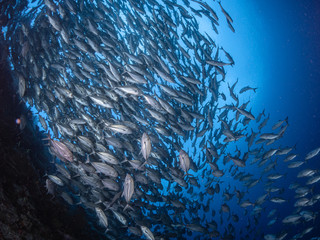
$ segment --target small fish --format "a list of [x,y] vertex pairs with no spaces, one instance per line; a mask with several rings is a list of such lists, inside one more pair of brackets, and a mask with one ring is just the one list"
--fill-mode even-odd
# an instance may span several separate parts
[[48,175],[48,177],[51,181],[59,186],[62,186],[60,187],[64,186],[64,184],[62,180],[58,177],[54,175]]
[[187,174],[189,170],[190,166],[190,159],[187,153],[182,149],[179,152],[179,158],[180,168]]
[[233,23],[233,20],[225,9],[222,7],[221,2],[222,1],[218,1],[219,5],[221,9],[221,10],[229,22]]
[[113,131],[118,133],[125,134],[131,134],[133,133],[131,129],[128,127],[123,125],[119,125],[113,124],[115,125],[111,125],[106,128],[108,128]]
[[254,90],[252,91],[256,92],[257,88],[253,88],[249,86],[245,86],[247,87],[243,87],[239,92],[241,94],[250,90]]
[[320,147],[319,147],[315,149],[310,152],[306,155],[305,160],[308,160],[318,155],[320,151]]
[[141,140],[141,152],[146,162],[147,160],[148,159],[151,152],[151,142],[150,138],[147,133],[143,133]]
[[64,143],[51,139],[50,134],[49,132],[48,134],[48,138],[44,139],[45,140],[49,140],[49,141],[51,148],[52,152],[61,160],[65,162],[73,162],[73,155],[72,153]]
[[155,240],[155,238],[153,234],[150,230],[150,229],[145,226],[141,226],[141,230],[143,234],[146,238],[146,239],[151,240]]
[[108,229],[108,220],[105,214],[101,208],[97,207],[95,207],[95,211],[98,217],[99,221],[100,224],[104,227]]
[[129,203],[131,199],[134,192],[134,181],[130,174],[126,174],[126,175],[123,186],[123,190],[122,197],[123,195],[125,199],[127,203],[123,211],[125,211],[128,207],[132,208],[129,205]]

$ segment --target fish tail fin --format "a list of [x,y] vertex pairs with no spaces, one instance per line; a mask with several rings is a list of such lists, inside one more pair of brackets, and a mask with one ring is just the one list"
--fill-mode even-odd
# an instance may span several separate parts
[[129,208],[133,211],[135,210],[128,204],[127,204],[123,210],[124,211]]
[[49,129],[46,135],[47,135],[47,137],[42,139],[44,141],[49,140],[50,142],[51,138],[51,133]]
[[313,219],[313,225],[314,225],[317,215],[317,214],[318,213],[314,212],[312,217]]
[[139,166],[139,168],[141,168],[147,164],[147,162],[148,158],[146,161]]
[[275,163],[273,167],[274,171],[275,169],[275,168],[277,165],[277,160],[279,159],[275,159],[274,163]]
[[259,88],[253,88],[253,90],[256,94],[256,90]]
[[202,148],[202,150],[208,149],[207,148],[207,140]]
[[95,151],[93,148],[93,151],[89,154],[87,154],[87,158],[88,157],[97,153]]
[[124,160],[119,163],[122,164],[129,161],[128,160],[125,156],[125,159]]
[[104,123],[105,122],[103,120],[98,123],[96,124],[99,125]]
[[194,176],[192,174],[186,173],[185,173],[182,178],[184,178],[186,176]]
[[312,197],[314,195],[314,191],[315,185],[313,185],[311,189],[311,192],[310,190]]
[[285,119],[285,121],[288,125],[288,115]]
[[106,204],[105,205],[105,211],[109,210],[112,206],[112,204],[110,203]]
[[267,195],[270,199],[270,190],[267,190]]
[[[128,71],[128,70],[125,69],[123,73],[120,74],[123,75],[129,72]],[[123,67],[125,68],[128,64],[126,62]]]
[[[18,104],[19,105],[23,103],[25,104],[26,102],[26,100],[22,98]],[[18,95],[18,90],[17,93]]]
[[91,154],[87,154],[87,157],[85,162],[86,164],[90,163],[89,155]]

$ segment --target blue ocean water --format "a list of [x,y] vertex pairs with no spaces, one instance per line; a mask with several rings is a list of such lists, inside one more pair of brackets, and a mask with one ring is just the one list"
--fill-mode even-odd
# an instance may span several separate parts
[[[228,10],[234,20],[235,33],[232,33],[225,22],[221,21],[220,34],[214,39],[224,47],[232,56],[235,61],[235,65],[227,70],[227,80],[232,84],[239,79],[236,91],[247,85],[258,88],[256,94],[249,93],[243,98],[244,102],[250,100],[250,106],[254,115],[258,115],[264,108],[266,115],[270,114],[269,124],[266,129],[270,131],[273,124],[278,121],[288,117],[289,127],[284,137],[277,142],[277,147],[293,146],[297,144],[294,152],[298,155],[297,159],[302,160],[307,153],[320,145],[320,131],[319,127],[320,117],[319,101],[320,79],[320,45],[318,41],[320,37],[320,4],[316,1],[293,1],[289,3],[285,1],[241,1],[232,0],[223,2],[224,8]],[[285,164],[279,160],[275,168],[276,172],[287,174],[279,180],[277,186],[285,193],[280,196],[288,201],[282,204],[266,203],[262,209],[255,209],[263,212],[255,229],[262,232],[275,234],[284,230],[290,232],[299,228],[303,231],[307,225],[299,226],[287,226],[283,229],[283,224],[275,224],[270,227],[266,227],[270,219],[265,214],[276,208],[280,223],[283,216],[291,215],[294,210],[293,205],[295,201],[293,194],[286,194],[289,184],[297,182],[303,184],[304,180],[296,179],[298,170],[288,170]],[[226,202],[233,209],[237,209],[238,204],[234,198],[230,203],[220,194],[209,202],[216,211],[215,218],[206,213],[206,221],[220,221],[220,216],[227,220],[228,213],[219,213],[220,206]],[[238,182],[225,177],[220,183],[223,189],[239,190]],[[247,224],[251,224],[255,221],[252,217],[250,223],[246,222],[247,218],[241,218],[239,223],[235,224],[237,236],[246,231]],[[246,193],[245,199],[254,199],[265,193],[262,188],[251,188]],[[208,33],[212,32],[207,23],[200,20],[200,28]],[[319,169],[319,164],[315,158],[308,163],[309,168]],[[249,167],[248,172],[255,174],[256,179],[261,178],[261,172]],[[224,221],[218,228],[221,233],[227,226]],[[241,217],[244,209],[232,211]],[[320,236],[318,230],[313,230],[314,236]],[[251,215],[254,210],[249,208],[247,215]],[[230,166],[224,167],[221,163],[220,168],[227,170]],[[314,187],[313,192],[319,192],[319,187]],[[315,227],[319,222],[318,217],[314,223]],[[203,185],[199,193],[206,190]],[[236,149],[230,149],[231,155]],[[317,209],[309,208],[316,213]],[[251,234],[251,239],[257,235]],[[270,196],[277,195],[270,192]],[[263,175],[263,179],[267,178]]]
[[[288,116],[289,126],[284,138],[279,141],[279,146],[291,146],[298,144],[295,151],[298,155],[297,159],[302,160],[309,150],[317,148],[320,144],[320,131],[319,127],[320,119],[320,40],[320,1],[238,1],[223,1],[224,6],[234,19],[235,34],[222,27],[221,41],[224,47],[230,51],[236,63],[232,70],[229,69],[228,74],[235,78],[239,78],[240,84],[258,87],[257,93],[251,97],[251,106],[256,115],[264,109],[270,114],[269,122],[273,123]],[[283,196],[290,201],[281,205],[269,203],[264,210],[269,211],[273,208],[277,208],[279,216],[289,214],[295,201],[294,196],[286,194]],[[296,175],[297,171],[290,170],[285,178],[279,180],[279,187],[287,188],[292,183],[304,183],[302,179],[297,180]],[[285,228],[280,224],[275,224],[271,227],[267,227],[270,218],[263,218],[259,225],[271,232],[292,231],[291,227]],[[317,158],[307,164],[312,169],[319,169],[320,164]],[[275,168],[280,172],[286,172],[288,168],[283,164],[279,163]],[[304,239],[309,239],[313,236],[319,236],[319,230],[315,230],[311,235],[306,235]],[[306,225],[298,225],[293,228],[302,230]],[[314,207],[311,211],[318,212],[318,208]],[[315,187],[316,191],[319,191],[319,187]],[[316,220],[315,226],[319,223]]]
[[[239,88],[248,85],[258,88],[257,93],[249,96],[253,113],[258,114],[264,109],[270,114],[269,125],[287,117],[289,121],[289,127],[283,139],[278,142],[278,146],[297,146],[295,152],[301,161],[309,150],[320,146],[320,131],[319,127],[320,119],[320,58],[320,24],[320,3],[316,1],[270,1],[230,1],[222,2],[224,7],[233,16],[236,33],[232,33],[225,24],[219,29],[220,33],[217,40],[231,53],[236,64],[232,69],[228,69],[227,76],[233,82],[239,77]],[[263,212],[268,212],[277,208],[276,216],[280,217],[292,214],[293,206],[296,200],[293,194],[284,193],[281,196],[289,201],[281,204],[271,203],[266,204]],[[280,173],[288,172],[285,178],[279,180],[278,185],[284,192],[293,183],[303,184],[304,180],[296,178],[297,170],[288,170],[286,165],[280,162],[275,169]],[[261,231],[266,230],[270,233],[278,233],[282,231],[292,232],[298,230],[303,231],[306,225],[288,226],[277,224],[267,226],[271,219],[264,216],[260,220],[259,226]],[[308,163],[308,167],[312,169],[319,169],[320,163],[316,160]],[[262,192],[254,187],[249,194],[256,197],[261,196]],[[320,231],[315,229],[311,235],[307,235],[302,239],[309,239],[313,236],[319,236]],[[237,230],[244,229],[248,223],[244,222],[237,226]],[[217,199],[212,203],[218,205],[223,203],[223,199]],[[230,180],[229,185],[236,188],[237,182]],[[308,209],[317,213],[318,207]],[[211,28],[204,23],[203,28]],[[315,187],[315,192],[319,191],[319,187]],[[320,224],[318,220],[313,225]]]
[[255,84],[258,88],[254,103],[257,112],[265,108],[271,113],[271,120],[275,121],[288,115],[290,122],[290,127],[296,129],[289,134],[291,140],[296,136],[300,136],[296,139],[304,139],[303,143],[309,140],[312,147],[317,146],[319,133],[316,126],[319,121],[319,89],[320,85],[319,78],[320,73],[319,64],[320,45],[318,40],[320,35],[319,24],[320,5],[318,1],[291,1],[290,4],[286,1],[225,1],[225,6],[231,13],[235,20],[236,34],[228,32],[222,40],[236,61],[236,76],[244,83]]

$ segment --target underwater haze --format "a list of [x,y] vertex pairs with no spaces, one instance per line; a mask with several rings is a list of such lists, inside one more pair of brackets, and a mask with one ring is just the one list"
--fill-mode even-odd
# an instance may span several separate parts
[[254,108],[258,110],[266,108],[275,121],[285,116],[289,116],[291,131],[287,132],[287,141],[299,141],[299,149],[306,152],[309,145],[316,147],[319,140],[317,126],[320,117],[319,106],[320,74],[319,65],[320,45],[318,40],[320,36],[320,3],[316,1],[273,1],[225,1],[226,6],[235,18],[236,34],[231,34],[224,38],[224,44],[228,46],[232,55],[237,61],[235,73],[243,83],[250,81],[255,82],[260,89],[255,96]]
[[[18,1],[14,4],[5,2],[1,8],[2,37],[1,44],[8,47],[8,58],[15,86],[22,102],[31,109],[37,120],[34,124],[47,136],[48,149],[53,158],[47,161],[46,174],[41,180],[45,182],[48,193],[64,201],[69,207],[80,206],[84,209],[93,232],[100,232],[104,239],[276,239],[320,239],[319,223],[320,179],[319,169],[320,151],[320,58],[320,3],[316,1],[272,1],[234,0],[215,1],[187,0],[132,0],[120,1],[82,0],[45,0],[29,2]],[[25,118],[21,117],[18,123],[22,132]]]

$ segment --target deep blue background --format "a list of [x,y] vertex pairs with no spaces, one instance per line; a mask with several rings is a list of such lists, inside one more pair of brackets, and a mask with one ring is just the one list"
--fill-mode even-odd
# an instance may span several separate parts
[[[270,147],[274,148],[280,146],[292,146],[297,143],[297,149],[292,152],[299,154],[295,160],[303,160],[308,152],[320,146],[320,1],[276,0],[265,1],[249,0],[226,0],[221,2],[233,19],[236,33],[232,33],[227,26],[223,15],[218,11],[221,25],[219,29],[220,33],[216,40],[232,55],[236,63],[233,68],[227,70],[227,79],[232,83],[239,77],[239,82],[236,90],[239,91],[244,86],[258,87],[257,94],[243,97],[244,102],[250,99],[253,113],[257,116],[265,107],[266,113],[270,113],[269,125],[262,131],[267,132],[275,122],[288,116],[290,125],[283,138]],[[302,231],[311,224],[295,226],[287,226],[280,224],[283,218],[292,213],[295,201],[293,191],[289,190],[282,195],[277,195],[289,200],[289,202],[281,205],[270,203],[265,204],[267,212],[276,207],[279,213],[279,219],[272,228],[265,227],[270,219],[262,218],[259,227],[264,227],[266,233],[276,233],[282,231],[296,230],[294,234]],[[290,184],[297,181],[304,185],[305,179],[296,179],[297,172],[305,168],[320,169],[319,156],[297,170],[287,169],[286,164],[281,163],[277,165],[276,172],[282,173],[289,172],[287,177],[277,181],[277,186],[287,188]],[[305,236],[305,240],[315,236],[319,236],[319,230],[315,230],[310,234]],[[249,194],[259,196],[256,189],[252,189]],[[319,203],[308,210],[318,211]],[[313,192],[319,193],[319,183]],[[314,227],[319,226],[319,219],[314,223]],[[213,8],[217,3],[212,3]]]
[[[259,88],[253,106],[258,111],[264,107],[271,115],[270,121],[274,122],[288,116],[290,125],[284,138],[279,142],[283,145],[292,145],[297,142],[298,160],[302,160],[307,152],[320,146],[320,31],[320,1],[255,1],[240,1],[247,8],[245,17],[239,17],[239,21],[243,21],[247,25],[241,27],[239,34],[247,33],[251,39],[248,43],[253,60],[258,62],[256,69],[257,84]],[[287,178],[279,182],[279,185],[284,184],[288,185],[296,180],[294,174],[289,174]],[[309,162],[308,168],[319,168],[319,157]],[[278,206],[284,212],[290,206],[286,205]],[[314,230],[311,235],[319,237],[319,230]],[[296,200],[289,199],[291,207]],[[241,28],[247,28],[247,32],[241,32]],[[283,231],[282,227],[274,227],[278,230]],[[247,12],[253,10],[253,15]],[[319,209],[313,208],[316,213]],[[250,25],[250,21],[255,22]],[[236,10],[233,14],[237,14]],[[241,58],[237,59],[241,62]]]
[[298,141],[298,150],[304,153],[320,145],[320,21],[320,1],[302,1],[274,0],[266,1],[244,0],[222,1],[224,7],[234,19],[235,34],[225,27],[222,13],[221,16],[221,43],[234,57],[236,64],[227,74],[235,79],[239,76],[239,82],[241,86],[249,85],[258,87],[257,95],[251,97],[251,105],[256,115],[264,108],[271,114],[270,122],[275,122],[288,116],[290,125],[286,135],[286,142],[292,145]]
[[272,101],[265,101],[264,105],[280,116],[284,114],[289,116],[291,126],[288,135],[299,139],[299,149],[304,150],[319,146],[320,127],[320,58],[320,1],[285,1],[256,1],[259,11],[263,17],[266,28],[266,32],[265,36],[266,42],[270,42],[269,51],[270,80],[265,83],[265,91],[264,95],[268,94]]

